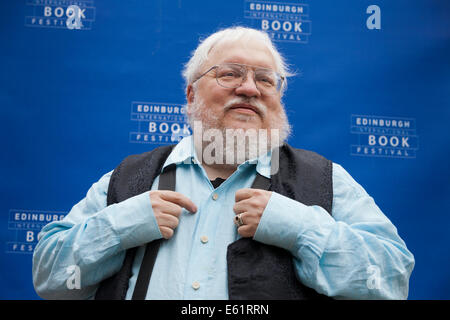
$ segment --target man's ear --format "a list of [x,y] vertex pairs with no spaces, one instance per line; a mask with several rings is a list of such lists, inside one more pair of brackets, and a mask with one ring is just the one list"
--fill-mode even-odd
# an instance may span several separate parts
[[188,105],[192,104],[194,102],[194,98],[195,94],[194,89],[192,85],[192,84],[187,85],[186,94]]

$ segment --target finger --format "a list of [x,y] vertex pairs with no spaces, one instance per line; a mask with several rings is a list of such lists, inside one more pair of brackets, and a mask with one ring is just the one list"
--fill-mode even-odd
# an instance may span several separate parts
[[178,226],[179,222],[179,219],[172,215],[166,214],[162,214],[157,218],[157,222],[160,227],[168,227],[172,229],[174,229]]
[[237,214],[234,218],[234,222],[237,227],[239,228],[241,223],[243,225],[245,224],[244,219],[244,213],[240,213],[242,214]]
[[166,191],[168,190],[161,192],[161,199],[174,203],[184,208],[189,211],[189,212],[194,213],[198,210],[196,206],[189,198],[182,194],[178,192],[172,191]]
[[257,210],[260,205],[257,199],[257,198],[252,197],[250,198],[244,199],[240,201],[235,203],[233,206],[233,211],[237,214],[244,212],[250,212],[256,210]]
[[183,210],[184,209],[180,206],[174,203],[168,201],[162,200],[161,213],[164,214],[171,215],[178,218],[181,214]]
[[160,226],[160,231],[164,239],[170,239],[173,235],[174,234],[174,230],[168,227],[166,227],[162,226],[161,228]]
[[243,200],[247,199],[253,196],[254,194],[255,189],[248,188],[244,188],[236,191],[235,196],[235,201],[236,203]]
[[253,237],[255,233],[256,229],[251,225],[243,225],[237,229],[239,235],[246,238]]
[[151,197],[151,203],[155,216],[161,216],[159,215],[169,214],[178,217],[180,216],[182,212],[182,208],[178,205],[168,201],[161,199],[159,194],[153,194]]
[[236,214],[242,213],[248,211],[248,205],[242,201],[240,202],[238,202],[233,205],[233,210],[235,213]]
[[[248,226],[252,226],[256,229],[261,219],[259,216],[253,213],[244,211],[246,212],[241,213],[240,215],[243,225]],[[235,221],[236,221],[236,216],[234,217]]]

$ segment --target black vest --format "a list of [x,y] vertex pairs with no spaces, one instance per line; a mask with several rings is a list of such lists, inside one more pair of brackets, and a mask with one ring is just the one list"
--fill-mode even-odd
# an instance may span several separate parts
[[[302,284],[297,277],[292,260],[292,256],[288,251],[274,246],[266,245],[248,238],[242,238],[228,245],[227,254],[229,299],[315,299],[328,298]],[[293,148],[286,144],[279,149],[279,170],[271,176],[269,190],[276,192],[309,206],[318,205],[322,207],[330,214],[332,209],[333,190],[332,181],[332,162],[313,152],[300,149]],[[173,146],[164,146],[142,154],[129,156],[115,169],[111,177],[107,197],[107,205],[120,202],[151,189],[154,180],[161,172],[162,167],[166,159],[172,150]],[[138,247],[127,250],[121,269],[116,274],[102,281],[96,293],[96,299],[121,300],[125,299],[132,270],[133,261]],[[150,243],[147,247],[154,263],[161,238]]]

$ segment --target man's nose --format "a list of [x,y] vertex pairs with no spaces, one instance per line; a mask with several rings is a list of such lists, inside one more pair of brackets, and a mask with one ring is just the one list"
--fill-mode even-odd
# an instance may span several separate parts
[[235,89],[235,93],[238,95],[243,95],[249,97],[259,97],[261,94],[259,90],[256,85],[256,83],[254,79],[253,73],[249,72],[244,80],[240,86]]

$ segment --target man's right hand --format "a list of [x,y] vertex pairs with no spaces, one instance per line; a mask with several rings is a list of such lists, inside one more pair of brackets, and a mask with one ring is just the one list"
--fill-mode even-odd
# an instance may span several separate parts
[[154,190],[150,192],[150,199],[153,211],[162,236],[166,239],[172,238],[175,229],[178,225],[180,216],[183,208],[194,214],[197,210],[196,205],[188,198],[184,195],[178,192],[163,190]]

